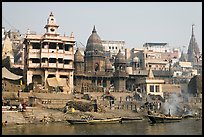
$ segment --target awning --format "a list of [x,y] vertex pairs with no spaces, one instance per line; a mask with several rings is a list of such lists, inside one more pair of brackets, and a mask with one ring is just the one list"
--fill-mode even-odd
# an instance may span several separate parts
[[13,73],[8,70],[7,68],[3,67],[2,70],[2,79],[6,78],[7,79],[14,80],[18,80],[22,78],[24,76],[20,76]]
[[47,78],[48,85],[52,87],[68,87],[68,83],[66,78],[58,78],[55,77],[51,78]]

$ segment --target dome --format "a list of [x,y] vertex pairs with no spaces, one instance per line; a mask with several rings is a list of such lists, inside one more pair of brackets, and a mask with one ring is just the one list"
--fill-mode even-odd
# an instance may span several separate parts
[[75,54],[74,55],[74,61],[77,62],[84,62],[84,57],[79,50],[80,49],[77,49]]
[[125,57],[121,52],[121,51],[120,49],[115,59],[115,63],[126,63],[126,61]]
[[112,66],[112,65],[109,59],[107,57],[105,60],[105,69],[108,70],[113,69]]
[[134,57],[133,59],[132,57],[132,62],[139,62],[139,58],[138,57]]
[[98,35],[96,31],[95,26],[94,27],[92,33],[88,39],[86,49],[86,51],[92,51],[96,50],[104,52],[102,51],[104,51],[101,39]]

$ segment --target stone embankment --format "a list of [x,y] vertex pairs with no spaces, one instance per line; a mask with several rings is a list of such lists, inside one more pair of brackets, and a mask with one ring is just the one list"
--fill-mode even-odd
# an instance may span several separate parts
[[28,107],[26,111],[23,112],[13,111],[2,112],[2,124],[6,122],[4,121],[7,121],[6,125],[19,124],[37,123],[41,123],[60,122],[66,122],[66,119],[78,119],[84,117],[91,116],[97,118],[104,118],[123,117],[138,117],[142,116],[141,114],[127,110],[112,110],[108,108],[107,108],[105,112],[83,112],[76,110],[73,112],[69,111],[65,113],[63,112],[63,108],[61,109],[51,109],[40,107]]

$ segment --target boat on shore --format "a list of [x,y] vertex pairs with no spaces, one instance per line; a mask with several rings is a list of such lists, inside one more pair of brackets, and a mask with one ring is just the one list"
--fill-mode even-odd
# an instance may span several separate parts
[[143,118],[141,117],[122,117],[121,121],[122,119],[122,122],[134,122],[139,120],[143,120]]
[[95,118],[93,119],[67,119],[66,121],[70,123],[71,124],[93,124],[108,123],[120,123],[122,118],[113,118],[99,119]]
[[122,122],[122,118],[118,117],[120,118],[113,118],[101,119],[97,119],[89,120],[88,123],[91,124],[96,124],[109,123],[121,123]]
[[66,121],[71,124],[88,124],[88,120],[84,119],[67,119]]
[[177,116],[173,116],[159,115],[147,115],[151,122],[154,123],[165,123],[180,122],[182,119],[182,117]]

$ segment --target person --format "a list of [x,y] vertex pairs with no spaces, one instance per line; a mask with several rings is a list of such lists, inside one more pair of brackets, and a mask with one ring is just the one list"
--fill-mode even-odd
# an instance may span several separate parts
[[20,97],[20,92],[19,90],[17,94],[18,98]]
[[169,111],[169,116],[171,116],[170,112],[170,108]]
[[22,105],[22,109],[25,110],[26,110],[26,102],[24,101]]
[[21,103],[20,102],[18,109],[19,107],[19,111],[22,111],[23,107]]
[[68,110],[68,105],[66,105],[64,109],[64,113],[66,113]]

